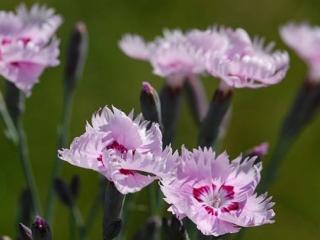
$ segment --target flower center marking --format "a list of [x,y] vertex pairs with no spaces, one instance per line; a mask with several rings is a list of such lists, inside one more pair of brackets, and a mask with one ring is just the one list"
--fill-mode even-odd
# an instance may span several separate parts
[[207,212],[208,214],[217,216],[218,214],[218,209],[222,212],[228,212],[236,210],[240,209],[239,208],[239,203],[235,202],[232,201],[234,197],[234,190],[233,186],[225,185],[223,185],[219,188],[217,188],[215,184],[210,184],[212,185],[205,185],[197,188],[193,188],[193,196],[198,202],[202,203],[202,205]]

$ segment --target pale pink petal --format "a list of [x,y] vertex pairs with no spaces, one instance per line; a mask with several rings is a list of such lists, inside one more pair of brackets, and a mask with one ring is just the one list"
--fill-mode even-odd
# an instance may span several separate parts
[[55,10],[51,8],[47,8],[46,6],[42,5],[35,4],[29,9],[23,4],[18,6],[16,11],[18,16],[22,21],[24,26],[22,31],[20,34],[20,38],[29,39],[33,42],[42,46],[46,45],[53,36],[61,24],[63,19],[58,15],[55,14]]
[[223,33],[229,38],[229,46],[224,54],[218,54],[212,53],[207,56],[207,71],[215,77],[219,78],[232,88],[254,88],[265,87],[274,84],[279,83],[285,76],[289,66],[289,58],[287,52],[277,51],[272,51],[273,44],[270,44],[264,47],[264,41],[257,38],[255,40],[251,41],[247,33],[242,29],[238,29],[234,30],[230,29],[226,29]]
[[141,37],[137,35],[132,35],[128,34],[124,36],[123,36],[121,40],[119,42],[119,46],[122,51],[127,55],[132,58],[138,59],[141,60],[148,60],[150,53],[149,47]]

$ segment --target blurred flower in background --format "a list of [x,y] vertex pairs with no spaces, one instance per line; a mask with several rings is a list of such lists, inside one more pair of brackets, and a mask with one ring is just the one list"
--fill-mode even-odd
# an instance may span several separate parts
[[47,67],[55,66],[59,64],[58,56],[59,54],[59,42],[54,35],[62,21],[61,17],[55,14],[54,10],[41,5],[34,5],[29,11],[25,5],[20,5],[15,12],[0,12],[0,74],[9,81],[26,94],[29,95],[34,84],[38,82],[38,78]]

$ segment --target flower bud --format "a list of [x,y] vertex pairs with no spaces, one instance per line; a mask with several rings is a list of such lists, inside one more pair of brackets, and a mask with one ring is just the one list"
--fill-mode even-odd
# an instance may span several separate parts
[[143,114],[144,118],[149,121],[159,123],[161,127],[162,124],[161,115],[161,106],[159,97],[156,91],[151,85],[151,84],[147,82],[143,82],[142,86],[143,86],[141,91],[140,98],[141,109]]
[[33,224],[32,225],[31,229],[33,238],[33,240],[50,240],[52,239],[51,234],[51,232],[49,224],[42,218],[38,216],[35,220]]
[[78,22],[75,26],[70,38],[69,45],[67,51],[67,57],[65,69],[65,82],[66,90],[70,92],[73,91],[76,86],[78,81],[82,75],[84,63],[85,63],[88,45],[88,35],[86,25],[82,22]]
[[70,187],[69,185],[70,192],[74,201],[75,200],[78,198],[80,190],[80,179],[78,175],[74,175],[71,180],[70,183]]
[[60,199],[62,203],[69,207],[72,206],[73,202],[73,198],[69,188],[67,184],[62,180],[58,178],[56,179],[55,180],[54,185],[56,192]]

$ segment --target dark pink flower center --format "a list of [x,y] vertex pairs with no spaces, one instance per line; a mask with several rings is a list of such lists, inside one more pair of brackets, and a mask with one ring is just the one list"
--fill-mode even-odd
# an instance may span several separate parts
[[118,143],[117,141],[114,141],[105,148],[109,150],[110,149],[111,149],[123,154],[128,152],[128,149],[124,146],[123,145]]
[[121,174],[126,175],[134,175],[135,173],[135,171],[127,169],[123,169],[123,168],[119,170]]
[[194,188],[192,193],[194,198],[199,202],[203,204],[202,205],[207,212],[208,214],[217,216],[219,210],[222,212],[227,212],[234,211],[239,209],[239,203],[232,201],[234,198],[234,187],[229,185],[223,185],[219,188],[214,184],[210,184],[212,185],[205,185],[200,187]]
[[3,38],[1,42],[1,45],[6,45],[11,43],[13,41],[11,39],[7,38]]
[[29,37],[22,37],[20,40],[22,41],[24,45],[27,45],[31,40],[31,38]]
[[[124,146],[123,145],[118,143],[117,141],[113,141],[112,143],[107,146],[106,147],[107,150],[111,150],[110,149],[122,154],[126,154],[128,151],[128,149]],[[133,170],[121,168],[119,171],[121,174],[126,175],[131,175],[131,176],[135,175],[135,171]],[[103,166],[104,166],[103,159],[103,157],[101,153],[97,158],[97,161]]]

